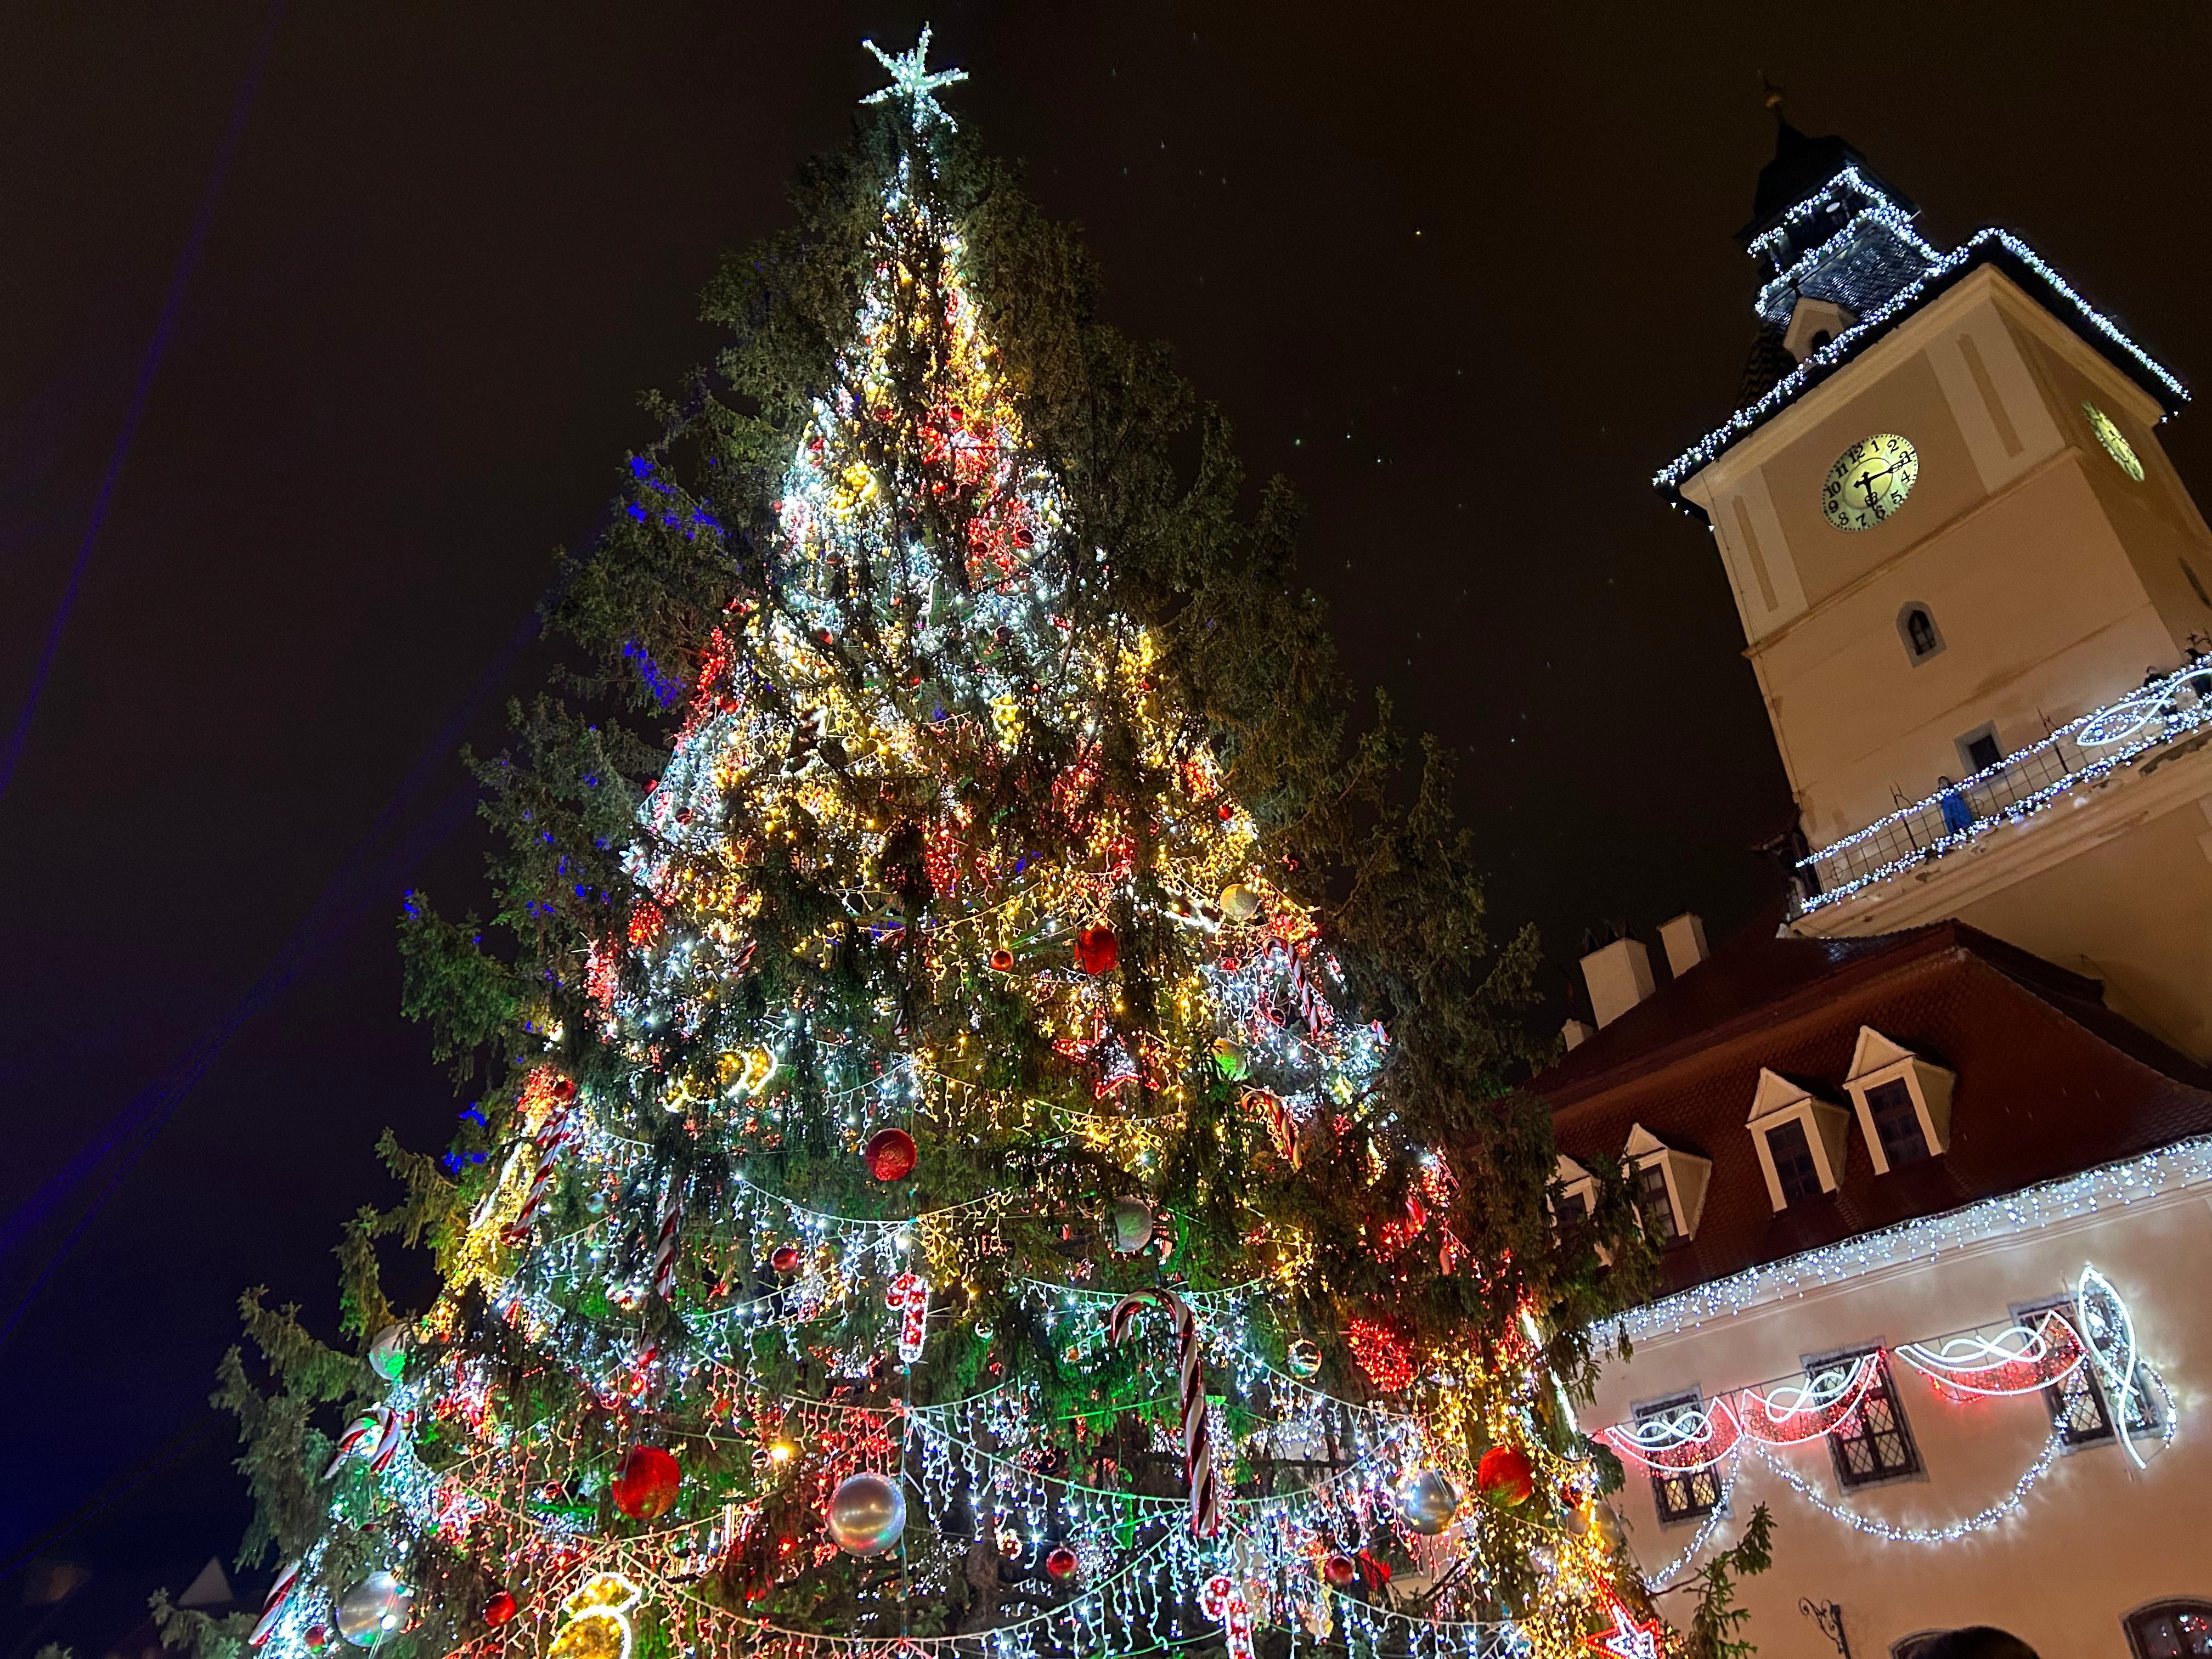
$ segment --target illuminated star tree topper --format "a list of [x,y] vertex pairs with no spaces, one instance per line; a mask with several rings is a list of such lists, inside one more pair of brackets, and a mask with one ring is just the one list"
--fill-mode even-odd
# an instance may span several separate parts
[[893,78],[893,84],[873,92],[860,100],[865,105],[872,105],[899,98],[909,101],[915,129],[919,133],[929,120],[942,120],[949,129],[957,125],[939,103],[934,94],[938,88],[968,79],[964,70],[952,69],[933,72],[927,70],[926,61],[931,39],[931,27],[923,25],[916,46],[908,52],[889,56],[868,39],[861,43]]

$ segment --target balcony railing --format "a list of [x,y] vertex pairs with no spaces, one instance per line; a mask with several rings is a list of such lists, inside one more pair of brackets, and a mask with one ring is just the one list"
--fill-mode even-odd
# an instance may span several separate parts
[[1800,913],[1819,910],[1954,851],[2006,825],[2022,821],[2067,795],[2191,732],[2212,730],[2212,657],[2203,657],[2058,728],[2045,739],[1802,859],[1796,866],[1808,875]]

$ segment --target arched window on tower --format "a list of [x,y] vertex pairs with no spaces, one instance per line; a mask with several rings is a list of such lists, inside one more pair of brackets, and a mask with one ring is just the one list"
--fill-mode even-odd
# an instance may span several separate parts
[[1900,610],[1896,619],[1896,626],[1911,662],[1917,666],[1945,649],[1945,642],[1927,605],[1918,602],[1910,602]]

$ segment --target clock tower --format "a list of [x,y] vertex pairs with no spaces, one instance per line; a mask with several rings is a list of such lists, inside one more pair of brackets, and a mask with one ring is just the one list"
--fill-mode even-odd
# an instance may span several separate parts
[[2105,982],[2112,1005],[2192,1055],[2212,1058],[2212,533],[2160,448],[2156,428],[2187,401],[2182,384],[2021,240],[1994,228],[1941,250],[1916,229],[1917,207],[1839,137],[1808,137],[1778,118],[1778,141],[1740,240],[1758,266],[1757,336],[1738,410],[1657,474],[1662,494],[1708,526],[1727,573],[1799,817],[1795,931],[1825,935],[1890,933],[1952,916]]

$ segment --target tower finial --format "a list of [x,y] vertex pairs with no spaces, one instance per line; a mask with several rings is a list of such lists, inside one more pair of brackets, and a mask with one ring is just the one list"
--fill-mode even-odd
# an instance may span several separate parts
[[1762,70],[1759,74],[1762,90],[1764,107],[1774,113],[1778,119],[1782,119],[1785,91]]
[[927,23],[921,27],[916,46],[908,52],[888,56],[869,39],[861,43],[893,78],[893,84],[873,92],[859,101],[867,106],[897,99],[908,100],[915,131],[921,132],[928,120],[942,120],[949,129],[957,125],[933,96],[939,88],[968,79],[965,71],[955,69],[930,73],[925,65],[932,30]]

